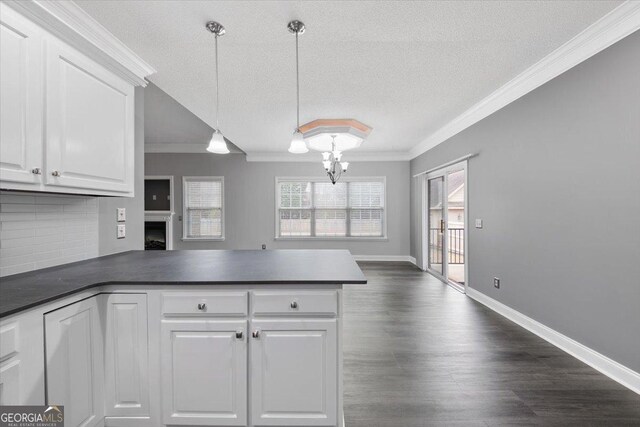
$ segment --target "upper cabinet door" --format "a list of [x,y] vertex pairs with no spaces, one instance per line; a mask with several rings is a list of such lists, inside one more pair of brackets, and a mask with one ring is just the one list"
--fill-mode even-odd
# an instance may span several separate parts
[[36,26],[4,4],[0,4],[0,179],[3,188],[11,187],[4,182],[14,182],[32,184],[41,183],[42,156],[42,79],[40,54],[42,50],[42,41],[41,32]]
[[128,193],[132,196],[134,179],[134,87],[71,47],[55,40],[48,40],[46,47],[46,135],[45,139],[46,159],[46,184],[58,187]]
[[163,420],[166,425],[247,426],[247,358],[246,321],[202,320],[180,321],[162,320],[162,370]]
[[252,336],[250,350],[251,365],[252,415],[251,423],[255,426],[338,426],[337,413],[338,386],[337,381],[337,326],[336,319],[330,320],[251,320]]
[[47,398],[47,405],[64,405],[65,413],[65,426],[74,427],[83,427],[103,425],[104,413],[104,382],[103,339],[97,300],[100,296],[90,298],[51,312],[45,315],[45,323]]

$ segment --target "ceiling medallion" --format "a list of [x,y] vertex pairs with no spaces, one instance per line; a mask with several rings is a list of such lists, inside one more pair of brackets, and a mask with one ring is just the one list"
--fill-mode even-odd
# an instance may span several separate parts
[[323,160],[322,159],[323,166],[330,180],[334,185],[340,178],[342,174],[347,172],[349,162],[342,160],[342,155],[344,151],[358,148],[370,133],[372,128],[354,119],[319,119],[300,126],[300,130],[309,148],[322,152]]

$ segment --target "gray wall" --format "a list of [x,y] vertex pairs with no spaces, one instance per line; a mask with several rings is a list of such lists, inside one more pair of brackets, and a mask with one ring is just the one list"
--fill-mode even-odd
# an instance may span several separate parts
[[[201,146],[204,151],[210,140],[214,129],[207,124],[153,83],[149,83],[145,89],[144,104],[144,130],[145,144],[154,145],[169,143],[174,144],[185,144]],[[228,146],[231,152],[242,153],[240,149],[227,140]]]
[[[100,197],[98,202],[99,214],[99,255],[101,256],[124,251],[144,249],[144,153],[145,89],[141,87],[135,87],[135,177],[134,198],[114,197]],[[122,239],[116,239],[116,208],[126,208],[126,237]]]
[[[637,32],[410,162],[412,175],[470,153],[480,153],[469,162],[469,219],[483,218],[484,229],[469,229],[469,248],[470,286],[640,373],[640,366],[640,208],[640,32]],[[421,260],[421,180],[411,179],[411,254]],[[493,276],[501,277],[501,290],[492,286]]]
[[[145,170],[147,175],[173,175],[175,188],[174,249],[259,249],[264,242],[270,248],[347,248],[355,255],[378,255],[407,256],[409,252],[409,210],[409,162],[354,162],[350,168],[350,176],[387,176],[387,205],[388,241],[275,241],[275,177],[280,176],[325,176],[319,159],[317,163],[267,162],[246,162],[244,154],[215,155],[206,153],[200,154],[160,154],[146,153],[145,158]],[[182,176],[224,176],[225,194],[225,242],[182,242],[182,224],[177,217],[182,214]]]

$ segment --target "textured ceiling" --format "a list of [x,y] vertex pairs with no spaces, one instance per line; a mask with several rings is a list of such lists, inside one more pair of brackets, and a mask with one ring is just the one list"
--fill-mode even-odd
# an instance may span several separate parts
[[621,3],[616,1],[296,1],[151,1],[77,0],[78,4],[158,71],[150,80],[208,124],[215,126],[214,109],[213,36],[203,28],[206,21],[214,19],[226,26],[227,34],[220,39],[221,131],[245,152],[286,152],[295,126],[295,85],[294,38],[285,27],[290,19],[301,19],[308,29],[300,38],[301,106],[301,124],[319,118],[355,118],[374,128],[371,135],[358,151],[406,152],[448,122],[557,48]]

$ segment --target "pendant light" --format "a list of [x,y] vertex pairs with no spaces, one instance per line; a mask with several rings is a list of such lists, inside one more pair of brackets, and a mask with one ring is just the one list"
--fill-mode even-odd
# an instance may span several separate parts
[[220,131],[219,122],[219,87],[218,64],[218,38],[226,33],[225,29],[219,22],[211,21],[206,24],[206,28],[215,35],[215,65],[216,87],[216,128],[214,132],[207,148],[208,152],[219,154],[226,154],[230,152],[223,135]]
[[299,50],[298,45],[298,36],[304,33],[305,29],[305,25],[299,21],[295,20],[290,22],[287,27],[291,33],[295,34],[296,40],[296,83],[297,105],[297,115],[296,128],[294,132],[290,146],[288,150],[290,153],[299,154],[307,153],[309,151],[307,147],[302,134],[299,129],[300,125],[299,120],[300,112],[299,79],[299,65],[298,54]]

